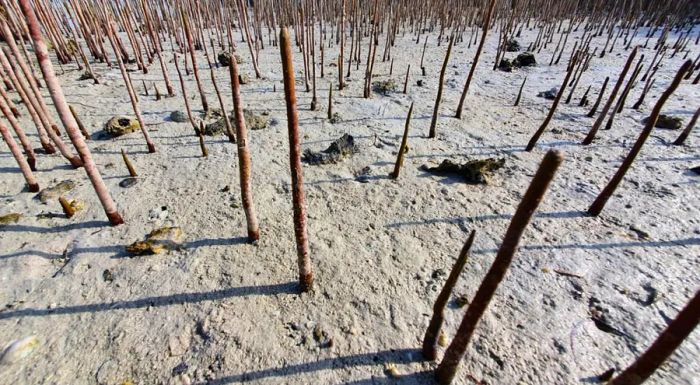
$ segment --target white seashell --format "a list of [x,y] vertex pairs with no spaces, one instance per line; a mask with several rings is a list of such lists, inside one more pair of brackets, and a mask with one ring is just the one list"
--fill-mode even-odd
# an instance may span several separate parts
[[40,342],[36,336],[29,336],[12,342],[6,346],[0,358],[0,364],[7,365],[17,362],[31,354],[33,350],[37,348]]

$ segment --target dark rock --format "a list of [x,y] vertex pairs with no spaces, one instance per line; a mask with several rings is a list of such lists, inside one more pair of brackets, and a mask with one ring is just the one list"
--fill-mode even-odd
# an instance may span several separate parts
[[435,167],[422,166],[422,170],[438,175],[455,175],[462,176],[468,184],[487,184],[490,176],[494,171],[503,167],[505,163],[505,158],[495,159],[494,157],[481,160],[474,160],[461,164],[455,163],[450,160],[444,160],[439,166]]
[[132,187],[137,184],[138,180],[137,178],[129,177],[120,181],[119,186],[123,188],[128,188]]
[[696,166],[698,167],[693,167],[688,170],[698,175],[700,175],[700,166]]
[[249,75],[244,73],[243,74],[239,74],[238,79],[239,77],[239,82],[242,86],[243,85],[250,83],[251,79]]
[[[682,128],[682,119],[677,117],[673,117],[668,115],[660,114],[656,123],[655,126],[657,128],[673,130],[677,130]],[[642,120],[642,124],[646,124],[651,117],[647,117]]]
[[514,66],[517,67],[523,67],[536,66],[536,60],[533,53],[528,52],[524,52],[526,53],[519,54],[513,62]]
[[502,59],[498,67],[499,70],[505,72],[512,72],[513,68],[513,64],[510,60],[506,59]]
[[102,275],[105,282],[109,282],[109,283],[113,282],[114,278],[113,274],[109,269],[105,269],[107,270],[104,270]]
[[418,85],[416,86],[422,87],[424,85],[424,81],[422,79],[418,79],[420,80],[417,80],[416,84]]
[[320,152],[315,152],[309,149],[304,151],[302,160],[307,163],[314,165],[334,163],[337,163],[357,152],[357,148],[354,143],[354,139],[351,135],[345,134],[344,135],[332,143],[327,149]]
[[86,80],[90,80],[94,79],[94,77],[92,73],[85,71],[87,72],[82,73],[78,79],[80,81]]

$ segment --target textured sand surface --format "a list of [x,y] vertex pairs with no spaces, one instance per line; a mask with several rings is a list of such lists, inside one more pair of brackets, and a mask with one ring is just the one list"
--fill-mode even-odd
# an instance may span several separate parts
[[[654,87],[639,112],[630,109],[642,87],[638,83],[610,131],[602,130],[592,146],[579,145],[593,121],[577,103],[588,85],[593,85],[589,99],[594,100],[606,75],[611,77],[608,93],[628,55],[620,43],[603,58],[594,57],[569,106],[562,103],[534,152],[524,152],[524,146],[545,117],[551,102],[535,95],[561,84],[568,55],[582,31],[573,34],[560,65],[548,66],[555,43],[535,54],[540,65],[507,73],[492,70],[498,34],[490,35],[468,95],[462,121],[452,118],[476,47],[456,43],[448,66],[436,140],[427,138],[439,74],[447,44],[435,45],[437,34],[429,35],[424,78],[419,71],[421,45],[409,34],[396,41],[393,77],[378,51],[374,81],[392,78],[402,87],[407,64],[412,66],[408,92],[362,98],[365,52],[358,70],[353,66],[347,89],[334,92],[334,109],[343,119],[334,125],[325,120],[329,80],[337,85],[337,45],[326,50],[325,78],[318,81],[319,111],[308,111],[312,93],[303,92],[301,54],[295,52],[302,149],[322,150],[345,132],[354,136],[360,152],[339,164],[303,167],[312,258],[318,281],[312,294],[297,294],[286,119],[279,48],[267,45],[259,54],[264,79],[255,79],[246,45],[237,40],[242,70],[253,79],[241,88],[244,104],[256,113],[269,113],[270,128],[248,132],[253,168],[253,192],[262,234],[258,245],[245,244],[245,219],[240,203],[236,149],[224,136],[205,137],[210,156],[202,159],[198,140],[189,124],[169,121],[171,111],[185,111],[173,63],[168,64],[178,96],[159,100],[143,94],[142,79],[164,90],[157,62],[147,74],[131,72],[145,120],[159,152],[149,155],[141,133],[87,142],[127,225],[110,228],[83,169],[74,170],[58,155],[39,157],[37,177],[43,189],[70,178],[78,187],[65,195],[87,204],[75,217],[66,220],[56,199],[44,205],[22,189],[23,179],[6,147],[0,151],[0,214],[22,213],[20,222],[0,228],[0,346],[34,334],[41,343],[28,357],[0,368],[2,384],[219,384],[428,384],[434,364],[422,361],[419,348],[436,297],[470,230],[477,229],[475,247],[454,293],[472,297],[494,257],[512,215],[547,148],[563,150],[566,159],[524,237],[513,264],[477,330],[459,372],[456,383],[521,384],[588,384],[609,368],[624,368],[642,353],[700,286],[700,177],[687,170],[700,164],[700,138],[697,128],[684,147],[668,145],[680,132],[656,129],[627,176],[599,218],[582,214],[613,174],[643,126],[641,122],[682,63],[682,54],[664,60]],[[71,64],[60,77],[67,97],[91,132],[98,132],[112,115],[133,113],[119,70],[96,64],[102,84],[76,80],[80,74]],[[420,170],[421,165],[505,156],[506,164],[486,185],[468,185],[455,178],[437,177]],[[696,330],[649,383],[700,385],[700,336]],[[124,247],[163,225],[182,227],[185,238],[183,249],[153,256],[128,257]],[[700,87],[685,81],[663,110],[688,121],[700,102]],[[409,104],[415,102],[404,169],[397,182],[390,179]],[[140,176],[132,188],[118,187],[127,174],[119,150],[126,149]],[[444,330],[450,340],[465,310],[450,306]],[[202,52],[197,54],[210,105],[218,106]],[[232,106],[227,68],[215,70],[228,109]],[[591,308],[602,310],[615,332],[601,330],[591,319]],[[202,113],[193,75],[186,78],[191,107]],[[25,112],[21,122],[38,148],[37,133]],[[511,106],[524,77],[528,77],[520,107]],[[536,29],[518,39],[524,47],[535,39]],[[355,180],[366,166],[372,171],[366,184]],[[696,58],[700,46],[690,44],[688,58]],[[393,365],[402,377],[390,378],[387,369]],[[596,37],[591,46],[603,46],[605,37]],[[642,49],[648,65],[653,49]]]

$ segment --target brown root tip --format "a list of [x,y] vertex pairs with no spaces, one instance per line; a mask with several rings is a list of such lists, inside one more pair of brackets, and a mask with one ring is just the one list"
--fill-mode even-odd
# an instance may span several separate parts
[[114,226],[124,224],[124,221],[122,217],[118,212],[113,212],[115,213],[106,213],[107,216],[111,225]]
[[258,230],[254,231],[249,231],[248,236],[248,242],[250,243],[254,243],[258,241],[259,241],[260,235]]
[[30,168],[30,170],[35,172],[37,171],[36,166],[36,159],[33,157],[27,157],[27,162]]
[[28,191],[33,193],[38,192],[40,191],[40,187],[39,187],[38,183],[33,183],[35,184],[28,184]]
[[155,145],[152,143],[148,143],[148,152],[151,153],[155,153],[156,151]]
[[77,169],[78,168],[83,167],[83,163],[81,159],[77,156],[73,156],[73,157],[69,159],[70,164],[75,168]]
[[11,111],[15,118],[17,118],[21,117],[21,115],[18,109],[12,106]]
[[301,292],[308,292],[312,290],[313,286],[314,278],[313,273],[308,273],[310,274],[302,275],[300,277],[300,284]]
[[56,150],[54,146],[50,144],[42,145],[42,146],[46,154],[52,154],[56,153]]

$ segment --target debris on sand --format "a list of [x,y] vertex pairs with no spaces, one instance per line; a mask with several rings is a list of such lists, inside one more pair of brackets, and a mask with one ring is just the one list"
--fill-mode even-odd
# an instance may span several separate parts
[[18,213],[12,213],[0,216],[0,227],[18,222],[22,215]]
[[373,87],[374,91],[378,93],[386,96],[393,92],[396,92],[398,86],[394,79],[387,79],[389,80],[377,81],[373,83]]
[[131,133],[141,129],[140,125],[137,119],[124,116],[115,116],[110,119],[106,123],[104,128],[105,132],[109,134],[114,137],[116,137]]
[[537,97],[541,97],[546,99],[549,100],[554,100],[556,97],[558,93],[558,87],[554,87],[546,91],[542,91],[537,94]]
[[304,151],[302,160],[307,163],[314,165],[334,163],[337,163],[341,161],[345,158],[352,155],[357,152],[357,148],[354,143],[354,137],[345,133],[344,135],[332,143],[327,149],[320,152],[315,152],[309,149]]
[[13,341],[5,347],[0,358],[0,364],[7,365],[17,362],[28,356],[39,346],[40,342],[36,336],[29,336],[24,338]]
[[[656,123],[654,127],[664,129],[677,130],[682,128],[682,119],[680,118],[662,114],[660,114]],[[643,125],[647,123],[650,117],[647,117],[642,120]]]
[[71,180],[67,180],[61,182],[54,186],[46,188],[38,193],[35,197],[35,199],[39,199],[42,203],[46,204],[50,201],[57,198],[62,195],[66,192],[73,190],[76,186],[75,182]]
[[463,177],[466,183],[473,184],[487,184],[493,171],[497,170],[503,167],[505,163],[505,158],[496,159],[494,158],[488,158],[486,159],[469,161],[463,164],[456,163],[450,160],[446,159],[438,167],[430,167],[426,165],[421,166],[423,170],[437,175],[458,175]]
[[247,74],[243,73],[238,75],[239,80],[239,84],[244,85],[250,83],[251,79],[249,75]]
[[89,80],[93,80],[94,78],[93,74],[88,71],[87,71],[83,73],[82,73],[78,79],[80,81]]
[[519,54],[513,62],[514,66],[517,67],[527,67],[536,66],[536,60],[534,54],[533,54],[529,52],[524,52],[526,53]]
[[338,112],[334,112],[331,117],[329,121],[330,123],[334,124],[338,123],[342,121],[342,117],[341,116]]
[[509,52],[515,52],[520,51],[521,47],[519,43],[516,39],[512,38],[506,42],[506,51]]
[[133,255],[145,255],[158,254],[168,250],[173,250],[181,248],[181,242],[183,237],[183,233],[180,227],[163,227],[152,231],[143,241],[138,241],[131,244],[126,247],[127,252]]

